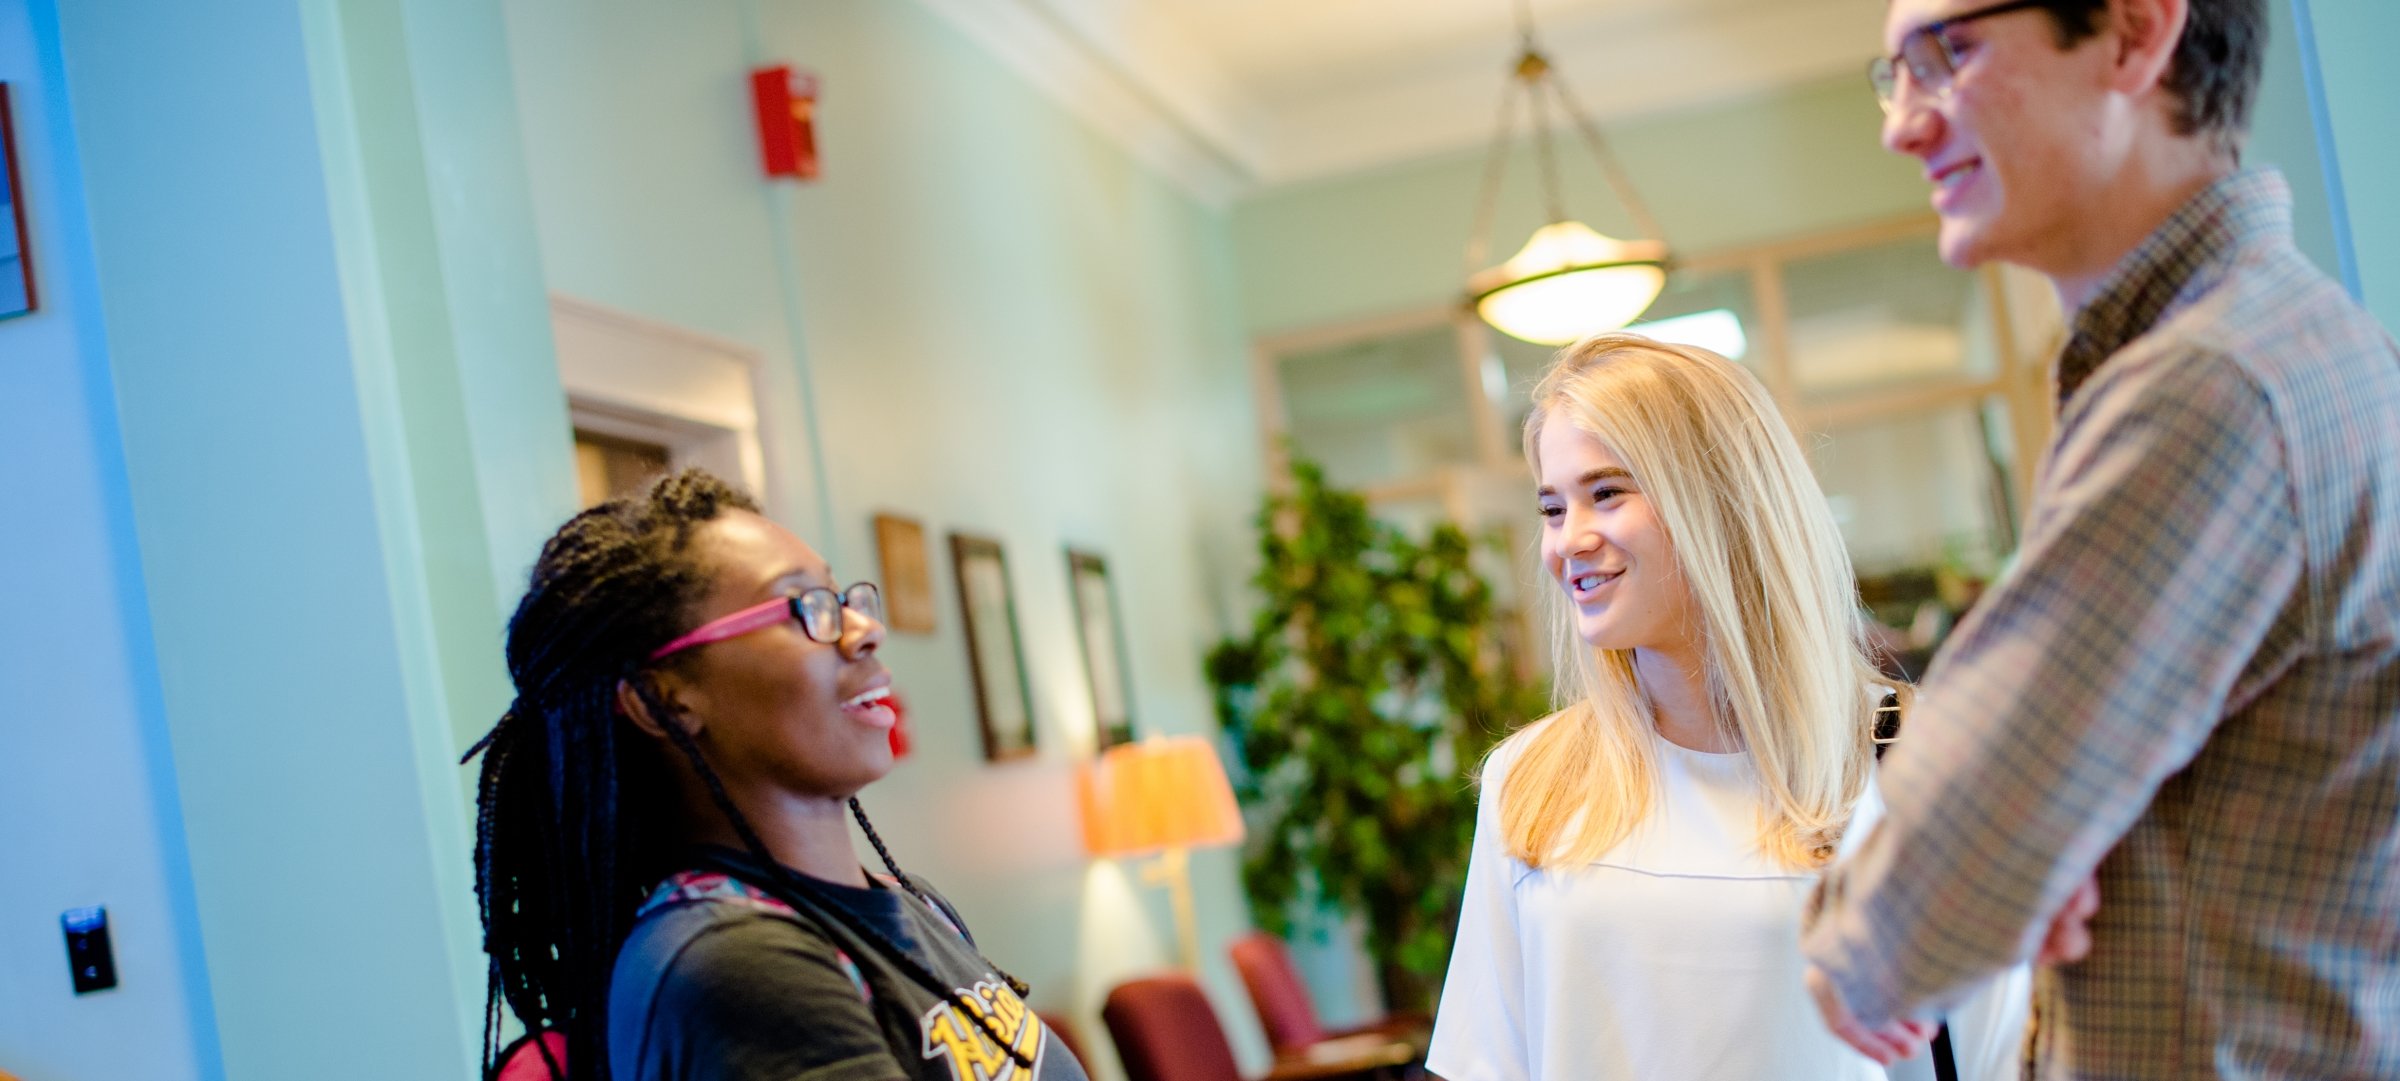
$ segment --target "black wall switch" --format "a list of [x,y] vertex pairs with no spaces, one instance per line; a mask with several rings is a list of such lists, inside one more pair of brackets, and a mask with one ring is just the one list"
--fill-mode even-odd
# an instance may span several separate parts
[[117,982],[104,907],[95,906],[68,910],[62,917],[74,990],[78,995],[117,987]]

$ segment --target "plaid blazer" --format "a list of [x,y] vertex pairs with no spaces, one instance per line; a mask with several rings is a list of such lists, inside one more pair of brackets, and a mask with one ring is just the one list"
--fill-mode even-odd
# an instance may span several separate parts
[[2400,1078],[2400,348],[2290,244],[2289,190],[2271,170],[2226,176],[2193,198],[2121,262],[2078,314],[2056,370],[2060,415],[2015,565],[1945,644],[1882,779],[1890,813],[1881,828],[1822,882],[1803,947],[1862,1019],[1882,1020],[1937,1006],[2035,948],[2048,918],[2095,868],[2103,896],[2088,960],[2041,974],[2028,1068],[2042,1078]]

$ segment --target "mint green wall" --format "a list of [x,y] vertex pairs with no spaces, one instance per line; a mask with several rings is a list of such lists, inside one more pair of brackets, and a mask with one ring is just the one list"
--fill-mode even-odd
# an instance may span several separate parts
[[363,371],[389,399],[387,410],[367,412],[386,481],[407,496],[382,514],[392,544],[421,560],[429,610],[422,637],[431,650],[452,745],[462,750],[490,726],[512,696],[497,642],[539,545],[574,507],[565,409],[551,350],[543,279],[514,111],[490,104],[513,102],[504,26],[495,10],[472,0],[311,0],[313,59],[354,348]]
[[[725,0],[664,6],[632,0],[514,0],[506,6],[545,265],[555,291],[748,344],[766,356],[773,389],[765,406],[799,430],[784,433],[775,508],[848,576],[878,576],[869,520],[878,510],[913,515],[928,527],[940,628],[932,637],[893,633],[882,651],[910,705],[917,752],[863,799],[902,862],[938,882],[961,905],[993,959],[1033,982],[1035,1005],[1076,1015],[1113,1073],[1093,1010],[1109,986],[1132,971],[1167,962],[1171,927],[1161,894],[1081,855],[1071,771],[1091,747],[1088,695],[1069,617],[1064,544],[1105,554],[1117,576],[1141,726],[1152,733],[1213,728],[1199,662],[1244,568],[1259,466],[1227,221],[1147,172],[918,4],[881,0],[746,5]],[[1037,758],[994,766],[981,762],[946,532],[993,535],[1006,545],[1039,720]],[[760,177],[745,76],[753,61],[790,63],[822,75],[821,182],[779,188]],[[1229,851],[1194,858],[1209,983],[1224,1022],[1254,1063],[1264,1059],[1248,1003],[1220,955],[1225,937],[1248,924]]]
[[2293,14],[2293,0],[2274,0],[2267,4],[2271,27],[2259,94],[2253,106],[2251,135],[2244,149],[2244,165],[2268,165],[2281,170],[2293,192],[2295,245],[2325,272],[2338,278],[2342,273],[2329,193],[2308,91],[2306,64]]
[[2313,51],[2320,137],[2329,139],[2341,197],[2337,228],[2345,227],[2361,300],[2388,327],[2400,326],[2400,201],[2394,179],[2400,168],[2400,71],[2389,58],[2392,44],[2400,39],[2400,8],[2384,0],[2292,0],[2303,22],[2303,43]]
[[[0,509],[0,685],[9,688],[8,717],[0,722],[0,998],[0,1068],[26,1078],[142,1078],[157,1081],[223,1081],[173,757],[168,747],[119,429],[121,420],[108,367],[93,254],[53,9],[48,0],[0,0],[0,81],[7,84],[40,309],[0,322]],[[58,921],[65,909],[105,904],[121,977],[118,990],[74,996]]]
[[[1676,250],[1696,253],[1930,210],[1925,186],[1915,165],[1879,148],[1880,114],[1862,76],[1832,78],[1788,92],[1611,124],[1605,135]],[[1458,297],[1466,272],[1464,252],[1483,175],[1485,155],[1479,150],[1265,193],[1240,204],[1233,217],[1243,308],[1253,332],[1284,330],[1448,302]],[[1567,211],[1605,232],[1623,236],[1631,230],[1586,152],[1574,143],[1561,143]],[[1532,158],[1522,152],[1509,166],[1488,263],[1507,257],[1540,224]]]
[[418,795],[427,811],[440,941],[421,945],[444,962],[460,1032],[481,1036],[484,970],[467,853],[472,768],[456,765],[459,753],[493,724],[513,696],[497,643],[539,545],[574,507],[565,410],[550,344],[548,315],[513,104],[504,26],[497,11],[478,0],[306,0],[302,8],[354,369],[360,381],[359,416],[374,485],[414,752],[419,756]]
[[[100,2],[62,6],[59,27],[90,202],[108,357],[118,396],[133,513],[226,1076],[297,1079],[303,1063],[348,1062],[383,1077],[456,1075],[467,1054],[448,951],[424,947],[443,941],[443,858],[420,778],[438,762],[418,753],[396,633],[405,599],[393,595],[359,406],[366,391],[352,367],[300,10],[289,4],[174,6]],[[158,123],[158,84],[179,87],[177,123]]]
[[[784,277],[769,192],[758,176],[746,77],[752,47],[744,13],[730,0],[664,6],[630,1],[511,0],[502,7],[507,20],[535,214],[549,287],[557,292],[750,345],[773,359],[765,376],[772,392],[759,405],[769,424],[804,430],[807,416],[798,392],[795,309]],[[819,528],[814,459],[795,438],[766,502],[805,533]]]
[[[8,756],[63,778],[30,786],[31,823],[11,804],[0,882],[60,877],[23,911],[8,892],[6,919],[47,932],[29,957],[56,956],[59,897],[122,910],[120,991],[65,1003],[63,975],[44,965],[0,988],[0,1056],[39,1075],[309,1079],[337,1062],[346,1077],[473,1077],[483,983],[470,885],[460,731],[481,729],[507,701],[496,659],[502,585],[520,579],[534,545],[571,504],[571,474],[498,13],[478,0],[256,1],[192,7],[139,0],[33,4],[31,42],[55,55],[39,79],[51,252],[62,323],[23,322],[35,350],[32,410],[69,419],[23,431],[44,466],[4,471],[62,490],[63,533],[30,546],[29,570],[68,575],[43,587],[87,592],[80,615],[0,628],[13,658],[53,640],[89,647],[90,658],[11,682],[54,681],[42,722]],[[53,833],[86,846],[70,860],[13,838]],[[54,378],[82,368],[82,401]],[[119,686],[90,682],[114,666]]]

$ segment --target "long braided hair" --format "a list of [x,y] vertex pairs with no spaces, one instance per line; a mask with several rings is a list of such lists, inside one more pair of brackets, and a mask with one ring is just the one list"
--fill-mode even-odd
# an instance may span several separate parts
[[[797,909],[841,922],[929,992],[953,1002],[1025,1070],[1034,1064],[977,1004],[803,876],[777,863],[732,800],[693,736],[677,720],[681,711],[650,679],[648,654],[688,629],[691,608],[708,588],[710,571],[692,545],[698,529],[730,510],[758,510],[751,499],[704,470],[690,469],[661,479],[639,497],[608,501],[574,516],[545,545],[509,626],[505,656],[518,696],[498,722],[461,760],[483,755],[477,793],[475,881],[489,967],[483,1055],[487,1075],[500,1067],[499,1020],[503,1003],[530,1033],[561,1033],[575,1081],[608,1081],[606,1005],[613,962],[649,889],[679,868],[685,845],[674,829],[677,794],[660,745],[621,716],[616,695],[620,683],[630,686],[707,789],[709,799],[772,881],[754,883]],[[921,903],[934,903],[896,864],[854,797],[849,807],[894,879]],[[567,1076],[546,1045],[539,1045],[554,1081]],[[1021,998],[1029,993],[1022,981],[991,965]]]

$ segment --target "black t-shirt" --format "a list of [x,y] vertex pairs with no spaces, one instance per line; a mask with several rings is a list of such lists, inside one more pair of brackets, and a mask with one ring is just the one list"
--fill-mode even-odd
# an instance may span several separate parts
[[[631,1081],[1086,1081],[1083,1069],[976,952],[955,917],[881,882],[866,890],[815,881],[821,903],[802,896],[797,910],[748,884],[768,879],[745,858],[715,849],[710,863],[731,874],[682,874],[649,903],[616,960],[610,991],[608,1044],[613,1077]],[[903,951],[994,1019],[1036,1062],[1031,1077],[947,997],[923,988],[888,956],[893,947]],[[843,923],[822,905],[838,905],[875,929],[877,942]]]

